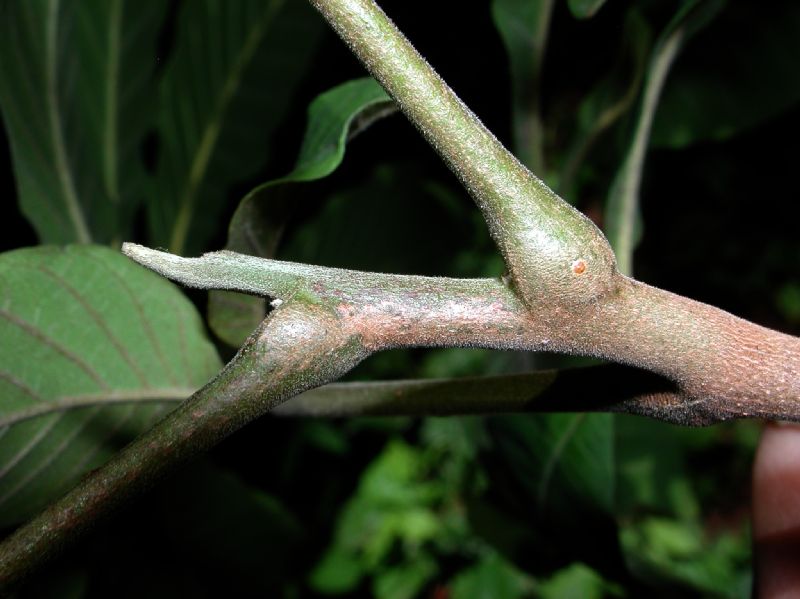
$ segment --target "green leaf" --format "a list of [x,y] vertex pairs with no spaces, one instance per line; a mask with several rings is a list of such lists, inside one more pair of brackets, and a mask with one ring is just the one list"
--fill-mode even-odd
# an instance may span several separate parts
[[605,3],[607,0],[568,0],[568,5],[570,10],[575,17],[579,19],[587,19],[593,17]]
[[697,42],[689,45],[675,65],[653,125],[651,144],[655,146],[677,148],[708,140],[723,140],[755,126],[796,105],[800,99],[800,79],[797,75],[796,57],[800,54],[800,5],[793,0],[770,2],[768,9],[759,3],[731,2],[716,20],[697,38]]
[[541,72],[554,0],[495,0],[492,4],[492,15],[509,57],[512,86],[512,105],[515,154],[539,176],[543,176],[543,130],[539,112]]
[[424,585],[431,580],[438,570],[437,563],[430,558],[423,556],[415,560],[398,566],[393,567],[381,572],[375,577],[372,587],[374,596],[378,599],[411,599],[418,597]]
[[[316,180],[328,176],[342,163],[347,142],[377,119],[396,111],[394,104],[376,81],[371,78],[362,78],[344,83],[318,96],[310,105],[306,131],[295,167],[287,176],[260,185],[243,198],[230,224],[226,249],[262,257],[273,257],[289,209],[289,199],[297,200],[296,183]],[[209,322],[212,329],[222,340],[237,348],[265,316],[265,303],[263,299],[230,292],[219,291],[209,294]]]
[[499,597],[506,599],[515,599],[527,596],[531,583],[527,576],[515,568],[496,553],[492,552],[485,556],[475,565],[463,571],[453,580],[450,590],[452,599],[493,599]]
[[38,511],[51,499],[67,490],[82,474],[106,460],[119,443],[150,424],[165,408],[155,401],[187,396],[219,370],[220,363],[214,349],[205,338],[202,324],[194,308],[175,286],[109,249],[95,246],[70,246],[65,248],[45,247],[17,250],[0,255],[0,384],[0,526],[8,526]]
[[629,567],[633,574],[657,588],[672,586],[680,590],[700,592],[707,596],[743,599],[751,595],[750,546],[751,542],[748,535],[725,533],[714,539],[708,538],[698,523],[652,517],[626,523],[620,529],[620,540]]
[[324,554],[323,558],[312,570],[309,583],[313,589],[321,593],[334,594],[342,594],[354,590],[362,579],[365,569],[360,558],[356,555],[339,546],[335,546]]
[[92,240],[105,243],[122,237],[129,229],[131,216],[141,195],[144,173],[140,158],[140,147],[153,111],[152,75],[155,68],[155,41],[167,4],[158,0],[38,0],[29,2],[3,2],[0,6],[0,107],[10,141],[20,206],[44,243],[88,242]]
[[539,586],[537,596],[543,599],[601,599],[612,596],[625,596],[621,589],[605,581],[597,572],[582,563],[576,563],[560,570]]
[[204,2],[184,2],[179,15],[174,54],[167,66],[162,83],[158,132],[161,144],[155,184],[149,199],[150,223],[154,244],[168,246],[173,253],[195,253],[202,248],[213,232],[231,186],[261,169],[270,154],[270,136],[287,112],[295,89],[312,55],[322,23],[305,2],[277,0],[209,0]]
[[[700,511],[700,504],[692,488],[692,482],[688,475],[687,464],[692,458],[687,440],[678,435],[674,426],[659,422],[626,415],[617,415],[615,431],[617,452],[617,514],[623,518],[645,511],[674,514],[685,519],[698,518]],[[696,436],[694,429],[691,436]]]
[[504,416],[492,418],[487,425],[496,449],[503,458],[511,475],[524,491],[533,512],[542,518],[577,522],[580,509],[604,513],[612,513],[615,488],[613,438],[613,416],[609,414],[554,414],[538,416]]
[[605,232],[616,254],[618,269],[624,274],[631,275],[633,270],[633,252],[641,237],[641,219],[639,207],[639,196],[645,161],[653,121],[667,76],[676,57],[687,40],[712,19],[720,9],[724,0],[690,0],[684,3],[659,38],[652,52],[641,98],[638,117],[627,154],[615,177],[609,192],[605,217]]

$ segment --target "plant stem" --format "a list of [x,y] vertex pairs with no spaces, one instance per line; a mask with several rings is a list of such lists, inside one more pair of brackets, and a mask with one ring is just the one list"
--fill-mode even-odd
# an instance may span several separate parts
[[322,307],[295,302],[273,312],[252,335],[237,355],[212,381],[101,467],[88,475],[71,491],[30,522],[21,527],[0,545],[0,594],[6,592],[44,562],[86,532],[94,523],[149,487],[167,472],[194,456],[207,450],[236,430],[263,414],[282,401],[307,389],[336,379],[362,359],[366,353],[358,340],[348,336],[337,326],[337,319]]
[[[561,199],[521,164],[480,122],[427,63],[372,0],[310,0],[439,153],[472,196],[482,211],[494,239],[502,252],[517,290],[527,305],[537,309],[547,305],[557,296],[568,302],[585,302],[607,292],[613,278],[615,259],[604,237],[588,219]],[[575,263],[583,264],[578,278],[572,268]]]

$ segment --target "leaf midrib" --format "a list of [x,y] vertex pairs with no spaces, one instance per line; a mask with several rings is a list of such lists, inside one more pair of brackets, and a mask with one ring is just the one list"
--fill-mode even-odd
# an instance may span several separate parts
[[117,205],[120,201],[118,174],[118,125],[119,82],[122,12],[122,0],[112,0],[109,19],[105,94],[106,95],[103,140],[104,151],[103,156],[103,172],[106,191],[108,198]]
[[240,84],[245,71],[262,40],[266,31],[285,0],[280,0],[269,4],[261,19],[257,21],[237,55],[215,104],[215,109],[207,122],[191,163],[188,177],[179,201],[179,208],[169,244],[170,251],[175,254],[181,254],[186,242],[193,213],[197,193],[204,178],[214,150],[222,129],[222,120]]
[[59,100],[57,74],[58,55],[58,16],[60,9],[60,0],[50,0],[48,7],[48,13],[46,31],[46,91],[48,116],[51,127],[51,142],[53,146],[55,165],[59,181],[62,187],[69,217],[74,227],[77,239],[81,243],[91,243],[92,239],[79,202],[67,157],[66,147],[62,128],[63,124],[59,106]]
[[102,406],[106,406],[130,403],[153,403],[182,401],[197,390],[193,387],[154,387],[149,388],[93,392],[59,397],[54,399],[5,414],[0,417],[0,428],[15,425],[26,420],[55,413],[67,412],[75,409]]

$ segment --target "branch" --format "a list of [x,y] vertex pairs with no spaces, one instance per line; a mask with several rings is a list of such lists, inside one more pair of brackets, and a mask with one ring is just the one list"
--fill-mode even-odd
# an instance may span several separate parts
[[[613,292],[598,300],[581,306],[562,306],[556,301],[536,312],[524,304],[510,287],[498,279],[460,279],[391,275],[295,264],[219,252],[191,260],[128,244],[124,251],[153,269],[188,284],[205,284],[277,297],[285,286],[291,293],[324,306],[341,318],[340,327],[359,338],[369,352],[400,347],[475,347],[537,351],[545,350],[601,358],[651,371],[673,382],[675,394],[667,405],[662,397],[642,396],[630,411],[684,424],[705,424],[737,417],[757,417],[800,420],[800,339],[752,324],[716,308],[617,275]],[[678,401],[692,410],[676,408]],[[243,279],[247,285],[235,287]]]
[[529,311],[527,320],[520,316],[516,347],[536,349],[546,342],[556,351],[601,357],[647,369],[670,378],[693,405],[698,422],[744,416],[774,417],[780,414],[797,420],[800,407],[800,340],[747,322],[715,308],[644,285],[618,273],[609,243],[587,219],[575,211],[514,159],[443,82],[372,0],[310,0],[447,162],[479,205],[511,271],[514,289]]
[[167,472],[194,456],[205,451],[245,424],[265,413],[282,401],[307,389],[337,379],[367,355],[362,345],[338,326],[336,317],[320,306],[293,302],[273,312],[251,336],[233,360],[210,382],[150,430],[124,449],[103,466],[87,475],[78,486],[0,544],[0,596],[68,544],[74,542],[95,523],[150,486]]
[[[637,413],[685,424],[706,424],[734,417],[755,416],[800,421],[800,339],[765,329],[717,309],[619,276],[613,294],[571,311],[556,303],[541,315],[532,312],[502,280],[436,278],[377,274],[301,265],[219,252],[191,260],[127,244],[124,251],[162,273],[193,285],[220,287],[285,298],[217,378],[32,522],[22,527],[0,546],[0,588],[8,588],[94,522],[172,468],[300,392],[337,379],[367,355],[390,347],[455,346],[554,351],[609,358],[665,376],[671,383],[651,374],[598,369],[548,381],[548,374],[533,375],[537,388],[530,392],[531,379],[469,380],[459,383],[459,403],[445,395],[431,408],[437,383],[399,383],[363,388],[372,393],[320,409],[320,401],[336,400],[336,388],[300,400],[282,413],[395,413],[401,409],[448,413],[486,409],[487,384],[502,386],[498,408],[513,410],[561,410],[594,408]],[[396,403],[397,390],[407,397],[409,403]]]
[[556,299],[565,305],[587,302],[607,293],[613,285],[615,258],[603,235],[590,220],[561,199],[527,169],[489,132],[420,55],[372,0],[310,0],[442,157],[482,210],[491,234],[501,250],[517,291],[528,306],[537,309],[548,307]]

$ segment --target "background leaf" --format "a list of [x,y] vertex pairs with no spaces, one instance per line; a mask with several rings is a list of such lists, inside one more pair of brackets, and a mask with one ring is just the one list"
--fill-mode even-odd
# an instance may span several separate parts
[[642,227],[639,200],[640,189],[653,120],[659,105],[661,93],[674,60],[688,39],[711,20],[722,8],[722,0],[703,1],[691,0],[683,4],[656,42],[652,52],[641,97],[638,115],[628,151],[611,185],[606,206],[605,232],[617,256],[617,267],[621,273],[629,275],[633,274],[633,252],[640,240]]
[[544,517],[575,519],[578,505],[601,512],[611,512],[613,508],[615,483],[614,479],[613,414],[556,414],[539,416],[500,416],[491,419],[488,428],[497,449],[508,461],[517,483],[526,489],[526,496],[536,499],[534,510]]
[[516,599],[528,596],[532,581],[494,552],[490,552],[475,565],[462,571],[452,582],[451,591],[453,599],[492,599],[496,597],[502,597],[506,599]]
[[[622,45],[617,59],[612,69],[602,77],[582,99],[572,120],[574,129],[571,142],[560,169],[557,192],[568,201],[576,202],[578,198],[577,175],[589,169],[583,169],[590,152],[600,138],[634,106],[638,97],[650,49],[652,44],[650,26],[635,5],[625,15]],[[603,149],[607,154],[615,149],[613,144],[606,143]]]
[[118,240],[131,229],[131,216],[141,197],[143,171],[138,153],[153,110],[152,78],[155,65],[155,39],[167,5],[159,0],[39,0],[30,2],[3,2],[0,6],[0,107],[11,144],[19,203],[43,243],[56,243]]
[[[513,556],[514,564],[526,572],[541,572],[564,563],[565,559],[582,561],[591,566],[612,563],[616,552],[613,546],[616,531],[611,518],[615,498],[614,417],[609,414],[500,415],[487,419],[486,425],[489,441],[479,457],[488,477],[487,493],[472,505],[470,519],[474,530],[505,555]],[[594,534],[586,536],[581,531],[592,529]],[[542,537],[551,540],[542,545]]]
[[277,149],[269,145],[270,136],[289,107],[293,92],[311,58],[322,23],[307,3],[281,0],[210,0],[203,2],[184,2],[179,15],[175,49],[162,81],[158,132],[160,143],[156,182],[149,199],[152,244],[166,246],[174,253],[198,253],[214,230],[232,184],[254,174]]
[[719,18],[691,43],[676,62],[653,125],[651,144],[655,146],[677,148],[703,141],[725,139],[752,127],[789,109],[800,101],[800,79],[797,75],[796,57],[800,54],[800,4],[791,0],[770,3],[768,10],[756,3],[730,2]]
[[495,0],[492,4],[492,15],[498,31],[506,48],[510,64],[512,89],[512,116],[515,154],[540,177],[544,177],[543,132],[540,111],[540,88],[541,74],[554,0]]
[[568,0],[569,9],[576,18],[583,19],[589,18],[595,15],[600,8],[604,5],[606,0]]
[[0,389],[0,422],[8,423],[43,408],[90,400],[98,405],[76,410],[59,410],[0,428],[0,526],[8,526],[30,516],[73,484],[85,472],[103,462],[121,442],[146,426],[165,409],[157,404],[102,405],[116,401],[187,397],[221,367],[215,351],[205,338],[197,312],[176,287],[111,250],[95,246],[71,246],[66,248],[46,247],[17,250],[0,255]]
[[[295,167],[288,175],[260,185],[243,198],[230,223],[226,249],[260,257],[273,257],[290,209],[290,200],[299,201],[296,183],[316,180],[331,174],[342,162],[347,142],[376,120],[395,111],[394,104],[376,81],[371,78],[363,78],[344,83],[318,96],[309,107],[307,128]],[[209,295],[208,317],[210,326],[217,336],[231,346],[238,347],[264,317],[266,308],[264,299],[225,291],[212,291]]]

